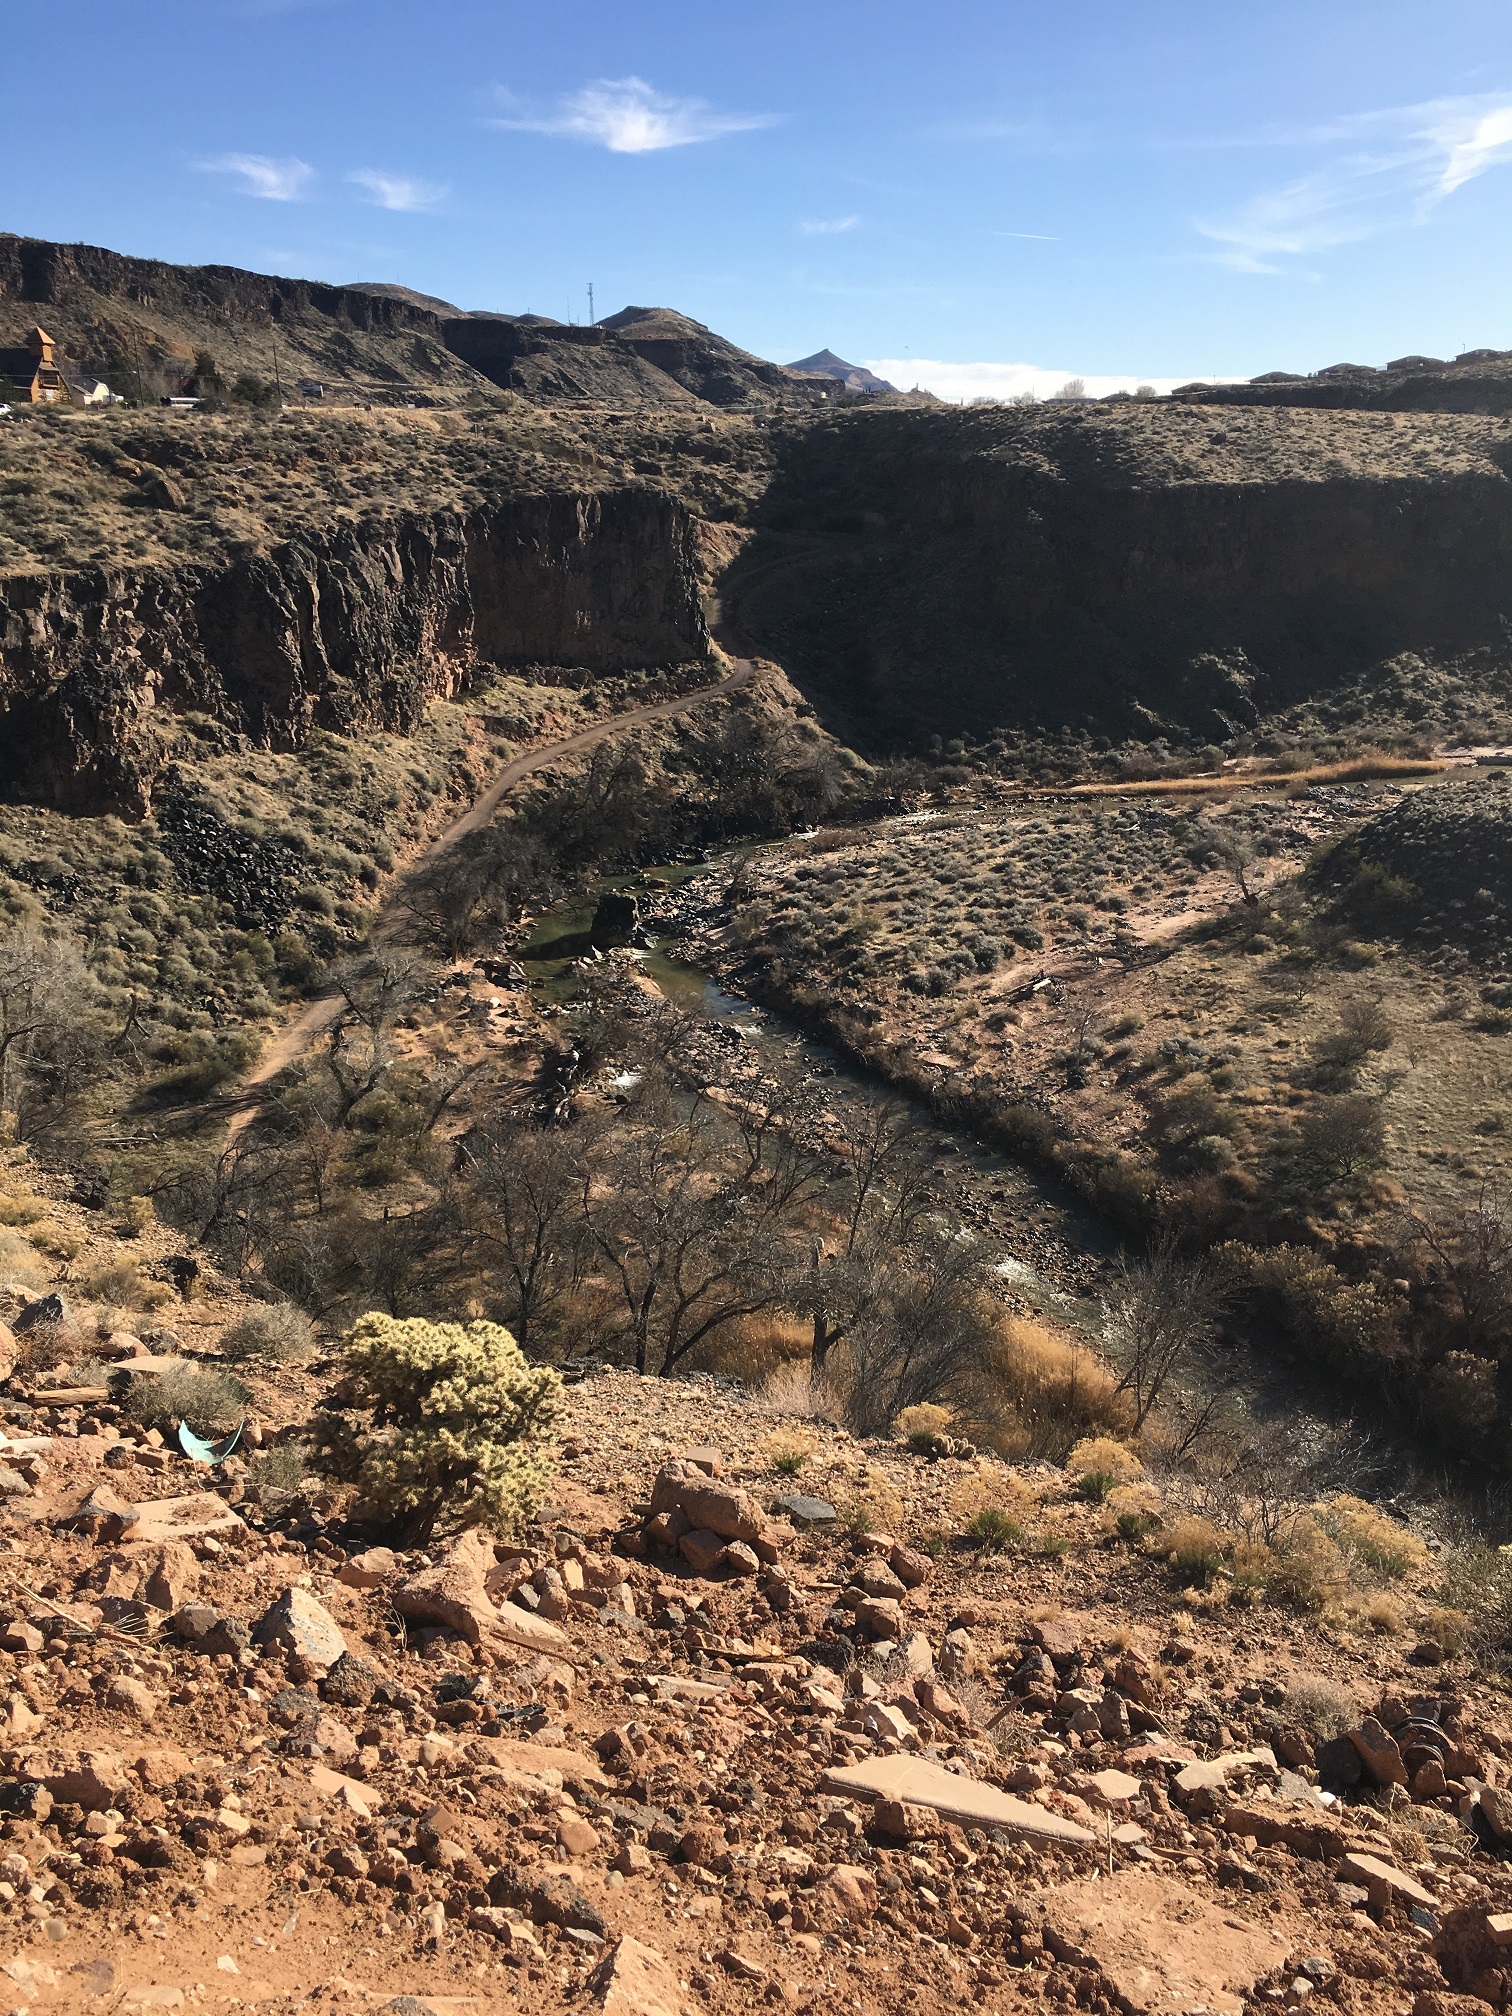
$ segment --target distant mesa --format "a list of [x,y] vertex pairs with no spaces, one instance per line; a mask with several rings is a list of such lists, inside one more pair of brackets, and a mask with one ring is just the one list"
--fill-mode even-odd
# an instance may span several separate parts
[[827,348],[785,367],[791,372],[832,378],[839,382],[845,391],[856,393],[893,393],[898,389],[864,367],[851,364]]
[[1512,352],[1477,347],[1448,359],[1415,353],[1390,359],[1384,367],[1354,362],[1335,363],[1308,374],[1273,370],[1244,381],[1200,382],[1176,388],[1171,397],[1181,403],[1230,406],[1290,406],[1367,411],[1447,411],[1512,414]]

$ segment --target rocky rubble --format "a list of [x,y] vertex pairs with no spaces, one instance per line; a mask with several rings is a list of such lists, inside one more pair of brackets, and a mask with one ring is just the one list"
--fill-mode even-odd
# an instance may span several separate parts
[[[0,1510],[0,1962],[0,2008],[62,2008],[110,1991],[127,2007],[601,2008],[628,2016],[696,2016],[748,2007],[1078,2006],[1104,2015],[1319,2007],[1459,2016],[1512,2002],[1512,1749],[1506,1697],[1457,1661],[1431,1667],[1262,1612],[1183,1609],[1162,1563],[1095,1537],[1054,1557],[988,1557],[938,1542],[949,1491],[973,1464],[858,1443],[822,1422],[777,1424],[732,1390],[607,1373],[570,1390],[555,1498],[516,1546],[467,1532],[418,1553],[359,1543],[317,1493],[273,1516],[230,1477],[132,1440],[108,1403],[37,1404],[27,1434],[29,1474]],[[869,1529],[854,1504],[886,1476],[897,1531]],[[801,1491],[771,1465],[777,1430],[804,1449]],[[1354,1708],[1337,1735],[1306,1704],[1325,1685]]]

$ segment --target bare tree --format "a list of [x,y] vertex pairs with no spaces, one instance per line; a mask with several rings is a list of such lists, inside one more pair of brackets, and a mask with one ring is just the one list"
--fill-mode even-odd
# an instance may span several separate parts
[[889,1263],[911,1244],[932,1202],[932,1160],[928,1132],[908,1108],[896,1100],[878,1098],[865,1101],[843,1127],[840,1172],[832,1190],[838,1222],[831,1240],[817,1234],[808,1243],[805,1262],[795,1273],[789,1291],[791,1302],[807,1316],[812,1324],[811,1364],[816,1376],[823,1372],[830,1352],[876,1309]]
[[1258,857],[1254,837],[1248,830],[1233,823],[1232,818],[1215,825],[1210,836],[1212,849],[1220,864],[1231,877],[1244,904],[1249,907],[1258,907],[1258,895],[1252,884],[1252,874]]
[[485,942],[498,939],[517,918],[523,903],[540,901],[558,886],[554,864],[541,840],[512,822],[504,821],[466,839],[418,868],[400,887],[397,900],[419,928],[423,941],[441,956],[456,961]]
[[983,1307],[983,1258],[977,1243],[961,1233],[923,1236],[906,1255],[894,1255],[878,1278],[878,1287],[844,1345],[848,1382],[847,1420],[855,1434],[881,1434],[901,1410],[913,1404],[961,1394],[987,1365],[993,1333]]
[[723,1168],[713,1122],[697,1108],[683,1125],[636,1128],[615,1157],[583,1175],[580,1193],[583,1219],[622,1308],[624,1338],[639,1372],[671,1373],[701,1342],[721,1326],[773,1306],[784,1280],[784,1244],[788,1229],[781,1214],[742,1172]]
[[1504,1202],[1482,1187],[1475,1199],[1436,1213],[1417,1216],[1408,1227],[1408,1245],[1415,1271],[1448,1316],[1464,1349],[1481,1356],[1502,1357],[1512,1344],[1512,1227]]
[[930,1206],[932,1158],[927,1130],[910,1109],[895,1099],[871,1098],[842,1126],[842,1173],[840,1181],[844,1251],[853,1252],[866,1236],[900,1245],[906,1242]]
[[468,1135],[463,1142],[463,1165],[469,1201],[467,1216],[486,1263],[503,1284],[507,1323],[524,1351],[538,1349],[556,1311],[580,1279],[587,1246],[587,1226],[580,1209],[587,1141],[580,1130],[541,1129],[519,1114],[506,1114]]
[[1363,1093],[1341,1093],[1315,1099],[1298,1124],[1298,1140],[1303,1159],[1331,1180],[1346,1181],[1379,1163],[1385,1148],[1385,1126],[1379,1098]]
[[0,932],[0,1110],[15,1113],[20,1138],[31,1138],[43,1124],[71,1106],[74,1095],[97,1077],[105,1062],[105,1040],[91,1012],[99,992],[73,940],[46,937],[27,926]]
[[1221,1298],[1209,1265],[1182,1259],[1173,1237],[1166,1235],[1144,1259],[1122,1262],[1109,1302],[1108,1348],[1120,1372],[1116,1390],[1128,1395],[1135,1409],[1134,1431],[1142,1430],[1170,1380],[1192,1362],[1213,1336]]
[[331,1028],[321,1060],[333,1090],[334,1109],[329,1117],[334,1126],[344,1126],[355,1108],[382,1085],[394,1063],[393,1030],[400,1016],[415,1001],[424,977],[414,959],[380,951],[364,959],[347,962],[334,970],[332,979],[346,1003],[348,1013]]

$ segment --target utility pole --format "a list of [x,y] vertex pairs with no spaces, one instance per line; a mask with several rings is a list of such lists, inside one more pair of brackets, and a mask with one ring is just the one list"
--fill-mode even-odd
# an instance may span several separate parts
[[594,324],[596,320],[594,309],[594,286],[590,280],[587,287],[590,312],[590,327]]

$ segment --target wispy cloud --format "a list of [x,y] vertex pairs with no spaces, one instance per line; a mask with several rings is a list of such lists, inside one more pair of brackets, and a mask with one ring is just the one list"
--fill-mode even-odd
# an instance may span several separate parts
[[1145,385],[1162,394],[1191,379],[1113,374],[1076,374],[1067,369],[1003,362],[954,362],[924,358],[864,359],[866,367],[904,390],[919,386],[946,400],[957,401],[976,399],[1004,400],[1029,394],[1038,399],[1052,398],[1069,382],[1080,382],[1087,397],[1100,397],[1116,391],[1133,391]]
[[1307,173],[1256,195],[1227,215],[1196,219],[1197,230],[1219,246],[1221,262],[1241,271],[1273,274],[1287,269],[1280,263],[1427,221],[1449,195],[1512,156],[1512,93],[1433,101],[1352,116],[1293,139],[1291,144],[1323,149],[1323,160]]
[[506,110],[491,122],[500,129],[538,133],[602,146],[612,152],[634,154],[654,152],[708,141],[729,134],[761,129],[776,123],[776,115],[726,112],[699,98],[680,98],[659,92],[641,78],[632,76],[617,80],[599,79],[559,98],[549,110],[533,110],[503,90],[497,95]]
[[859,226],[860,218],[856,215],[849,215],[831,219],[803,221],[798,227],[804,236],[835,236],[853,231]]
[[1051,235],[992,229],[988,228],[985,235],[1011,239],[1038,242],[1061,242],[1058,236]]
[[258,154],[228,153],[196,163],[200,171],[236,177],[240,182],[239,194],[271,201],[288,202],[299,200],[314,177],[314,170],[310,165],[294,157],[276,158]]
[[416,212],[432,207],[447,195],[450,185],[369,169],[350,171],[345,180],[367,191],[370,201],[383,209],[399,212]]

